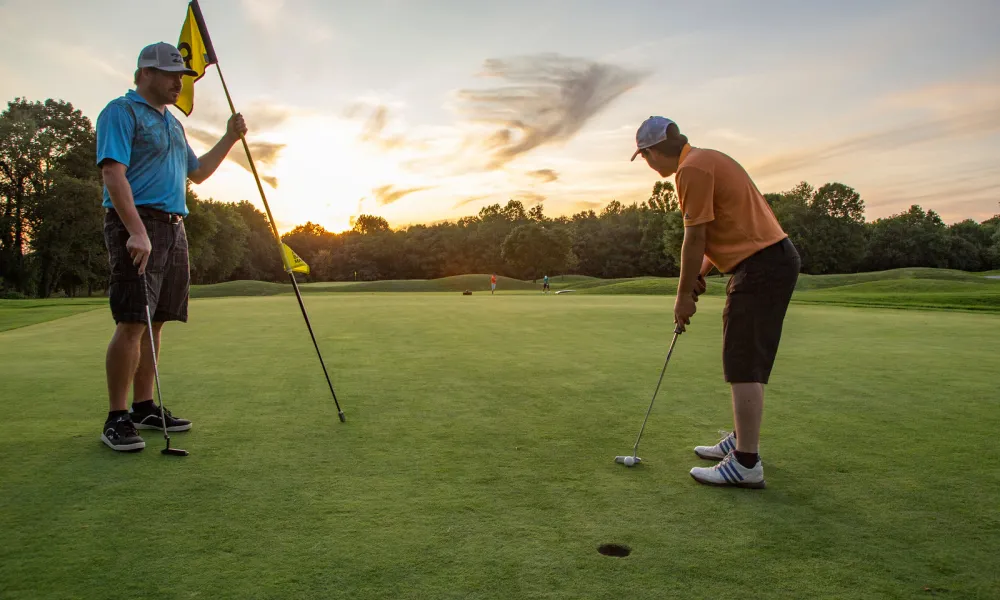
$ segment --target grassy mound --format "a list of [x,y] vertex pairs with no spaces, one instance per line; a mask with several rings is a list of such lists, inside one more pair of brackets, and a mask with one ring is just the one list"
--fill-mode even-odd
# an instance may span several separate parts
[[[1000,312],[1000,271],[973,273],[944,269],[908,268],[880,272],[830,275],[800,275],[794,302],[879,307]],[[489,274],[471,274],[428,280],[399,280],[356,282],[320,282],[299,284],[304,294],[316,294],[336,292],[388,293],[393,292],[428,292],[457,293],[468,289],[476,294],[489,293]],[[103,297],[87,298],[56,298],[40,300],[0,300],[0,331],[31,325],[107,306],[107,299]],[[553,290],[571,290],[580,294],[619,295],[656,295],[671,296],[676,292],[677,278],[648,277],[605,279],[576,275],[560,275],[550,277]],[[191,298],[261,297],[292,293],[291,284],[246,280],[209,285],[196,285],[191,288]],[[524,281],[506,277],[498,277],[498,293],[541,291],[541,282]],[[708,278],[707,296],[724,296],[728,277],[714,276]]]
[[925,279],[921,280],[883,280],[808,291],[796,294],[795,301],[817,303],[878,307],[950,309],[1000,312],[1000,281],[985,280],[984,282]]
[[108,299],[99,297],[89,298],[71,298],[8,300],[0,300],[0,331],[5,331],[70,316],[102,307],[107,307]]
[[239,280],[216,284],[191,286],[190,298],[199,298],[231,297],[240,296],[270,296],[285,293],[292,293],[291,283],[278,283],[249,280]]
[[849,274],[823,275],[801,275],[797,286],[797,290],[804,290],[823,289],[876,281],[906,279],[906,280],[925,279],[948,281],[960,281],[982,283],[989,282],[983,275],[948,269],[920,268],[903,268],[876,272]]
[[[317,291],[340,292],[460,292],[466,290],[476,292],[490,292],[490,276],[481,274],[454,276],[430,280],[396,280],[376,281],[339,284],[324,288],[324,284],[316,284],[311,288]],[[510,278],[497,276],[497,291],[508,291],[541,290],[541,282],[534,283]]]

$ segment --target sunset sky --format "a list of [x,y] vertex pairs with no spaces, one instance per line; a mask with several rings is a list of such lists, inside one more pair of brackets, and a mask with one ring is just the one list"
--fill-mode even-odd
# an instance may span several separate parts
[[[726,2],[514,0],[504,2],[436,1],[202,0],[202,8],[237,108],[245,114],[269,201],[282,231],[309,220],[339,232],[361,213],[382,215],[395,227],[473,215],[483,206],[515,197],[530,206],[543,201],[548,215],[570,214],[618,200],[626,204],[647,198],[656,176],[640,161],[629,163],[637,124],[654,113],[675,119],[694,145],[722,150],[743,163],[763,192],[785,190],[804,180],[816,186],[835,180],[856,188],[866,201],[869,220],[899,212],[915,203],[938,211],[948,223],[966,218],[985,219],[1000,210],[1000,1],[941,1]],[[161,40],[176,44],[187,2],[169,0],[0,0],[0,99],[66,99],[94,121],[106,102],[130,89],[137,55],[143,45]],[[228,110],[215,67],[196,86],[195,112],[189,119],[177,111],[194,149],[201,153],[222,134]],[[261,204],[251,175],[238,162],[239,146],[211,180],[194,188],[201,197]]]

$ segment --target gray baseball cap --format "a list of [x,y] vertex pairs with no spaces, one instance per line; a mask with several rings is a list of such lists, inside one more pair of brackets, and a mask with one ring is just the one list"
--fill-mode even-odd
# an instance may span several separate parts
[[198,76],[197,72],[187,67],[182,56],[176,47],[170,44],[164,42],[160,42],[146,46],[140,53],[137,64],[137,68],[152,68],[169,72],[180,72],[190,76]]
[[675,122],[667,118],[660,116],[651,116],[641,124],[637,132],[636,137],[637,149],[630,160],[634,161],[638,154],[643,150],[653,146],[667,139],[667,127]]

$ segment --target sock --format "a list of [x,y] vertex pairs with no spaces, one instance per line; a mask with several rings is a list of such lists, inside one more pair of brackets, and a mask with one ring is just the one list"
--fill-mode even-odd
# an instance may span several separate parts
[[742,452],[738,451],[734,451],[736,460],[745,468],[753,468],[759,461],[759,453],[752,453]]
[[129,414],[127,410],[119,410],[117,411],[109,411],[108,416],[106,423],[116,420],[118,417]]
[[134,412],[145,412],[147,413],[155,411],[157,408],[155,403],[152,399],[139,402],[133,401],[132,408]]

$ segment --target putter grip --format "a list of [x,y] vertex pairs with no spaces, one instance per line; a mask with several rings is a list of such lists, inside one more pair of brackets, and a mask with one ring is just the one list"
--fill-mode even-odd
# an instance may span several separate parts
[[674,333],[678,335],[682,334],[683,332],[680,328],[679,326],[675,326]]

